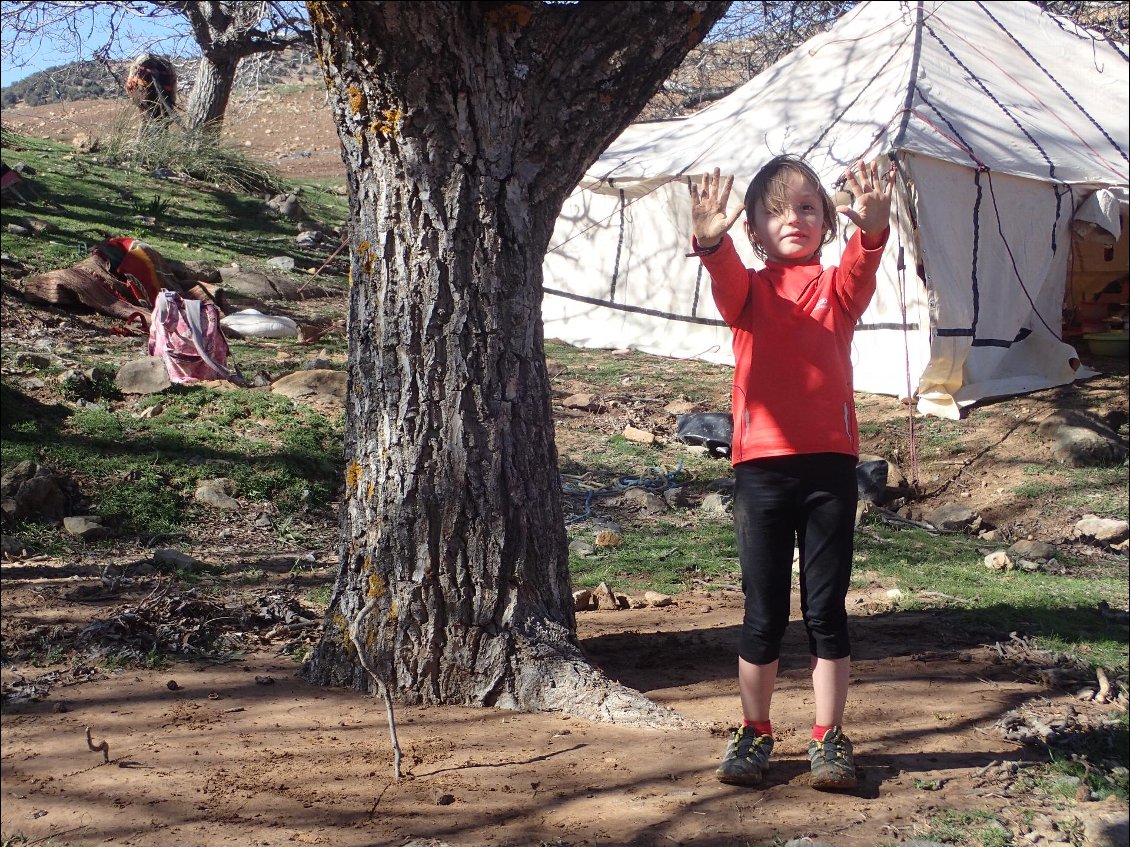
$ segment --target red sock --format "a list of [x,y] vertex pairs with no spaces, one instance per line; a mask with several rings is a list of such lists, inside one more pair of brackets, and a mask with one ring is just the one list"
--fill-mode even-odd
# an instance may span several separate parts
[[772,737],[772,726],[771,721],[755,721],[743,720],[742,727],[751,727],[758,737],[765,735]]
[[834,727],[830,726],[826,726],[814,724],[812,732],[812,737],[814,740],[822,742],[827,732]]

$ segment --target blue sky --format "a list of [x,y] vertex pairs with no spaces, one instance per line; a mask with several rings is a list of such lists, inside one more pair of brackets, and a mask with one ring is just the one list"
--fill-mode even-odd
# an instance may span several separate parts
[[0,56],[2,63],[3,85],[7,86],[35,72],[81,60],[94,58],[96,51],[108,48],[107,56],[113,60],[128,60],[147,48],[168,55],[184,56],[198,54],[194,42],[182,34],[189,29],[183,17],[177,16],[157,20],[133,15],[124,16],[119,25],[118,38],[111,38],[110,19],[105,9],[78,8],[68,23],[62,20],[49,21],[36,27],[37,31],[25,37],[18,36],[14,28],[5,26],[2,36],[2,50]]

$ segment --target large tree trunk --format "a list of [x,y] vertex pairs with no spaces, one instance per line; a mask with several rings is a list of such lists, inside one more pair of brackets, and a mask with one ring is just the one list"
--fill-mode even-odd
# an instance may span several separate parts
[[190,130],[206,130],[211,133],[219,134],[233,87],[236,73],[241,57],[237,52],[219,51],[202,57],[199,63],[197,77],[192,89],[187,107],[187,125]]
[[368,607],[358,642],[395,698],[404,702],[469,704],[568,711],[585,717],[654,724],[679,720],[631,690],[610,682],[587,664],[576,637],[541,321],[541,265],[560,205],[588,165],[722,13],[727,3],[588,3],[570,4],[432,3],[308,3],[320,57],[332,94],[348,174],[353,222],[342,562],[324,636],[305,672],[312,681],[371,688],[346,629]]

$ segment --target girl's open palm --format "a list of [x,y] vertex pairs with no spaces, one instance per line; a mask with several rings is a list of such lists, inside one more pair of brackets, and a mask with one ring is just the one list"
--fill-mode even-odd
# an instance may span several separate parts
[[704,247],[711,247],[717,244],[742,213],[744,206],[738,206],[733,212],[727,213],[727,205],[734,178],[732,175],[722,178],[719,169],[715,168],[712,173],[704,173],[698,186],[692,181],[689,186],[692,202],[691,212],[693,233],[699,246]]
[[851,220],[863,233],[879,233],[889,225],[892,192],[894,183],[894,166],[888,171],[885,187],[880,179],[878,161],[874,162],[869,166],[861,160],[857,165],[857,173],[849,169],[843,178],[854,199],[852,206],[837,206],[837,212]]

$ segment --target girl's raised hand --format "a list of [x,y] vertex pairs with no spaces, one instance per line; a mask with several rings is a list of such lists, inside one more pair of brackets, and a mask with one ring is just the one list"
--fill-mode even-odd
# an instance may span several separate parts
[[727,203],[734,179],[732,175],[722,178],[719,169],[715,168],[712,173],[704,173],[698,186],[692,181],[689,186],[692,202],[691,213],[693,234],[699,246],[709,248],[720,242],[722,237],[733,225],[745,208],[739,205],[732,213],[727,213]]
[[894,167],[893,163],[886,176],[885,187],[880,179],[878,160],[869,166],[861,160],[857,163],[857,173],[849,169],[844,176],[844,180],[855,199],[851,206],[841,205],[836,210],[857,225],[863,233],[881,233],[889,224],[892,191],[894,183]]

